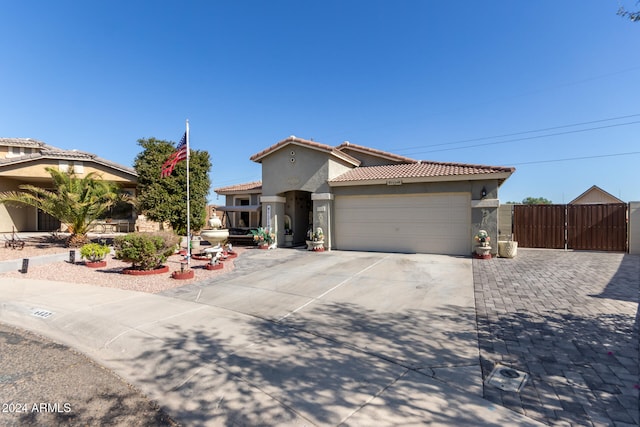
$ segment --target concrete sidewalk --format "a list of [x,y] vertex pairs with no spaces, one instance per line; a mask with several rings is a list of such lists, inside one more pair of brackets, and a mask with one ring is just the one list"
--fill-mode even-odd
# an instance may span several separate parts
[[[63,283],[0,279],[0,321],[32,330],[77,349],[130,382],[165,408],[168,414],[185,425],[418,425],[541,425],[534,421],[483,399],[472,385],[478,381],[464,376],[479,370],[479,361],[471,362],[479,349],[450,346],[446,342],[434,342],[428,332],[430,324],[441,335],[438,323],[455,321],[455,308],[437,318],[411,318],[419,309],[407,310],[403,318],[399,313],[381,342],[365,343],[370,325],[356,321],[344,324],[348,316],[339,316],[340,310],[351,307],[351,315],[375,301],[358,319],[365,323],[385,301],[394,299],[372,287],[371,277],[382,277],[385,269],[407,263],[407,258],[380,255],[359,257],[339,272],[342,277],[318,276],[318,282],[305,284],[312,295],[305,295],[276,276],[279,280],[254,280],[263,287],[247,292],[247,274],[259,274],[241,269],[224,288],[219,282],[189,289],[181,298]],[[295,283],[295,268],[320,270],[337,261],[317,253],[315,259],[304,255],[290,266]],[[464,343],[472,342],[476,332],[464,329],[451,339]],[[424,269],[420,283],[438,282],[437,269]],[[421,291],[411,279],[396,285],[395,291]],[[277,308],[274,301],[287,296],[292,300]],[[417,340],[419,345],[403,352],[402,345]],[[376,326],[384,326],[385,313],[378,313]],[[387,352],[383,343],[392,343],[395,335],[399,342]],[[358,292],[358,287],[368,283],[372,293]],[[428,333],[420,342],[420,332],[411,329],[419,326]],[[397,336],[404,321],[407,337]],[[251,314],[252,306],[266,311]],[[436,287],[422,291],[425,296]],[[262,257],[277,256],[266,252]],[[441,355],[434,354],[440,346]]]

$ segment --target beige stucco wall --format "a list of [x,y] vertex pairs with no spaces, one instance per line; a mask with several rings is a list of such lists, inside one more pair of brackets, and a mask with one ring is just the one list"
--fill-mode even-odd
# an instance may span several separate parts
[[629,202],[629,225],[628,229],[629,241],[629,254],[636,254],[640,255],[640,202]]
[[512,238],[513,232],[513,204],[504,204],[499,206],[498,213],[498,230],[499,240],[508,240]]
[[[10,177],[15,179],[26,178],[30,180],[39,179],[45,180],[50,179],[50,175],[45,168],[50,167],[59,169],[59,162],[47,159],[40,159],[33,162],[10,165],[4,167],[0,173],[0,177]],[[127,185],[135,188],[136,178],[125,172],[116,170],[100,164],[86,161],[82,162],[83,172],[77,175],[84,176],[92,172],[94,172],[99,175],[105,180]]]
[[[37,211],[34,207],[25,206],[19,207],[0,204],[0,232],[6,233],[12,231],[14,226],[17,231],[36,229]],[[19,190],[20,182],[12,179],[0,179],[0,192],[11,191],[15,191]]]
[[[262,178],[263,188],[262,195],[267,198],[262,200],[262,225],[266,227],[269,222],[277,236],[278,242],[284,242],[284,219],[286,199],[284,196],[289,192],[294,191],[308,192],[312,198],[319,194],[321,198],[325,198],[332,190],[328,184],[328,180],[341,174],[354,167],[347,162],[328,153],[301,146],[290,144],[262,159]],[[322,227],[326,237],[325,244],[329,249],[332,207],[332,200],[312,200],[313,228]],[[302,233],[307,234],[302,229],[307,227],[300,226],[296,234],[296,240],[300,239]],[[304,222],[304,218],[300,217],[296,221]]]
[[621,203],[620,200],[608,194],[598,190],[592,190],[574,200],[571,204],[610,204]]
[[361,162],[359,166],[369,166],[384,165],[393,164],[394,162],[385,159],[378,156],[373,155],[365,153],[361,151],[356,150],[352,150],[348,148],[340,150],[347,154],[356,158]]
[[347,163],[333,157],[328,153],[296,145],[290,144],[262,159],[262,171],[263,195],[281,195],[288,191],[299,190],[314,193],[323,193],[331,191],[326,181],[348,169]]

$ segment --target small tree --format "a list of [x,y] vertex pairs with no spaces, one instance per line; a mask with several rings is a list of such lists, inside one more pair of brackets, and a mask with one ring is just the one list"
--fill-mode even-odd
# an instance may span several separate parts
[[117,259],[131,263],[133,269],[148,270],[152,270],[161,266],[176,249],[180,238],[171,232],[161,232],[159,233],[131,233],[123,236],[119,236],[114,239],[115,254]]
[[53,181],[53,191],[30,185],[20,185],[21,192],[15,191],[0,193],[0,203],[13,204],[17,206],[33,206],[49,214],[67,226],[71,234],[66,244],[72,246],[79,246],[87,242],[86,234],[92,221],[99,218],[110,208],[120,202],[132,203],[132,199],[120,190],[116,184],[104,180],[94,172],[89,173],[82,177],[78,177],[72,169],[66,173],[53,168],[46,168]]
[[538,204],[551,204],[553,203],[549,200],[543,197],[528,197],[522,200],[523,205],[524,204],[531,204],[529,205]]
[[[621,6],[620,6],[617,13],[620,16],[625,17],[629,19],[633,22],[640,22],[640,10],[634,11],[628,11],[625,7]],[[640,1],[636,1],[636,5],[640,5]]]
[[101,261],[110,253],[110,249],[107,245],[96,243],[87,243],[80,248],[81,257],[86,259],[91,262],[96,262]]
[[510,204],[527,204],[531,205],[536,204],[551,204],[553,203],[549,200],[545,198],[541,197],[525,197],[521,202],[509,201],[505,203]]
[[[152,221],[163,222],[167,221],[178,234],[186,235],[186,161],[177,164],[171,176],[164,178],[160,176],[163,164],[175,150],[174,144],[168,141],[149,138],[138,140],[138,144],[144,149],[135,159],[134,167],[138,175],[138,208],[140,212],[148,216]],[[204,226],[206,218],[206,199],[210,186],[209,172],[211,165],[208,152],[195,150],[190,150],[190,223],[192,230],[199,230]]]

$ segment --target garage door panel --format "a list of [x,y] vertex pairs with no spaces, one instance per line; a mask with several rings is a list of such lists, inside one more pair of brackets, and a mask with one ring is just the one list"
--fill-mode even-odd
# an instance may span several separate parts
[[336,237],[335,235],[336,248],[348,250],[367,250],[405,252],[464,254],[470,253],[470,196],[465,193],[453,193],[442,195],[393,195],[366,197],[354,196],[338,196],[335,200]]

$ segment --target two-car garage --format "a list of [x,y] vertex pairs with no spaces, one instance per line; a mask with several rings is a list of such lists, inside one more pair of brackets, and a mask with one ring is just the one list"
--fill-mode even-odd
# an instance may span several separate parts
[[471,251],[471,193],[447,193],[427,194],[418,194],[355,196],[336,195],[334,202],[335,238],[335,249],[349,250],[468,255]]

